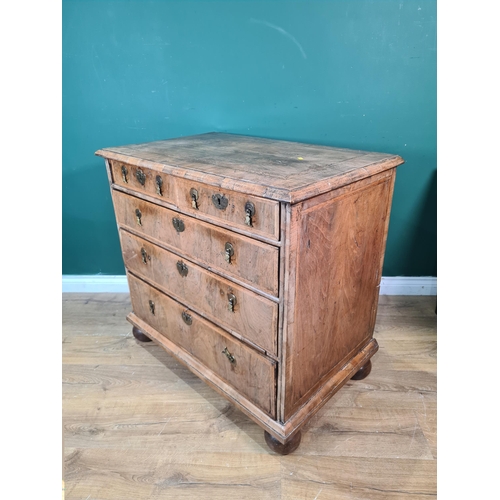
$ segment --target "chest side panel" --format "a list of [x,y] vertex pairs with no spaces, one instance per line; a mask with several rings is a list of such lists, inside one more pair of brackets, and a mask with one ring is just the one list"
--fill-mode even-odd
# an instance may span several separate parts
[[287,384],[285,398],[285,419],[289,417],[312,396],[325,380],[341,368],[372,336],[377,305],[393,182],[392,176],[347,192],[317,205],[308,203],[305,209],[301,204],[292,207],[292,218],[295,222],[297,246],[294,265],[294,306],[289,315],[286,351]]

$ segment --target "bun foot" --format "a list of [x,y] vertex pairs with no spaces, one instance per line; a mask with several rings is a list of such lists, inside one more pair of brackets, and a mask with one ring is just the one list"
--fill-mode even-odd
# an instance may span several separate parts
[[278,454],[283,455],[287,455],[295,451],[298,447],[301,441],[301,431],[298,431],[289,441],[288,439],[284,445],[265,430],[264,436],[267,444],[271,450]]
[[142,342],[151,342],[152,340],[140,330],[134,326],[132,332],[134,337],[138,340]]
[[371,360],[369,360],[365,365],[358,370],[352,378],[352,380],[361,380],[365,378],[370,374],[372,366]]

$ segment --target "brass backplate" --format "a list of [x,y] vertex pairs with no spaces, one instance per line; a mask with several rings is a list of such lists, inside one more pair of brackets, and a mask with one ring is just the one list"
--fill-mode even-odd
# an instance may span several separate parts
[[163,196],[162,188],[163,184],[163,180],[161,176],[157,174],[155,183],[156,187],[156,194],[160,196]]
[[122,165],[121,170],[122,174],[122,178],[125,183],[128,183],[128,177],[127,179],[128,171],[125,165]]

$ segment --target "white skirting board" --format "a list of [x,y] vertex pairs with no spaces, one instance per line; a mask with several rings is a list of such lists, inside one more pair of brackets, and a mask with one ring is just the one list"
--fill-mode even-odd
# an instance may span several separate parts
[[[129,291],[126,276],[94,275],[63,275],[62,280],[62,293],[128,293]],[[382,277],[380,288],[380,295],[437,295],[437,277]]]

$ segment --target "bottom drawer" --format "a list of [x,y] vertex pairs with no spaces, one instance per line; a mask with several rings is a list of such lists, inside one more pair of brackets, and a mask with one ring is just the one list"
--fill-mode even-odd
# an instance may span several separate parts
[[171,341],[188,352],[253,403],[274,419],[276,414],[275,362],[235,339],[221,329],[133,275],[129,273],[128,278],[133,311],[137,316]]

